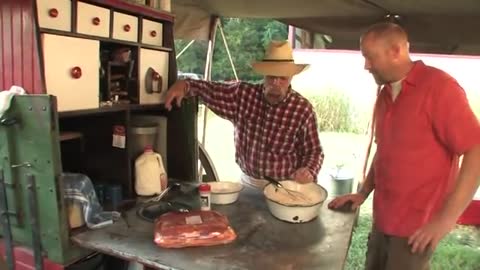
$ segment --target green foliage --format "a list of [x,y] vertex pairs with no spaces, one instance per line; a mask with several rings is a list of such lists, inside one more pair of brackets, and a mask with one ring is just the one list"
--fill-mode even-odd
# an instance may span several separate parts
[[[288,35],[288,26],[277,21],[262,19],[251,19],[223,18],[222,23],[225,36],[236,71],[239,79],[245,81],[259,81],[263,76],[254,73],[251,68],[251,63],[255,61],[263,58],[265,47],[272,40],[286,40]],[[188,72],[204,74],[204,68],[208,42],[202,42],[196,41],[186,52],[177,59],[178,70],[184,72]],[[212,71],[212,80],[234,80],[235,78],[220,31],[217,31]],[[176,40],[175,44],[177,54],[190,42],[188,41]]]
[[[327,90],[323,94],[307,97],[307,98],[312,104],[316,113],[319,130],[323,132],[331,131],[336,132],[347,132],[359,134],[362,133],[367,125],[366,117],[362,117],[357,114],[349,97],[339,91]],[[360,121],[363,118],[365,120]]]
[[[186,49],[183,53],[177,60],[177,68],[179,71],[191,73],[204,74],[204,71],[208,46],[208,42],[204,41],[195,41],[190,47]],[[179,40],[175,40],[175,49],[177,56],[191,41]]]
[[368,234],[370,233],[372,224],[372,220],[369,214],[362,213],[359,217],[357,225],[354,230],[346,262],[345,269],[350,270],[364,269],[365,265],[365,259],[367,247]]
[[474,227],[462,226],[458,226],[453,232],[449,234],[441,241],[434,254],[432,261],[432,269],[451,269],[474,270],[480,269],[480,231]]
[[[476,270],[480,269],[480,230],[473,227],[463,226],[457,226],[457,228],[445,237],[439,244],[435,252],[431,261],[431,270],[441,270],[445,269],[454,270]],[[365,257],[367,246],[368,235],[371,229],[371,215],[364,211],[359,218],[357,226],[353,234],[345,269],[350,270],[364,269]]]

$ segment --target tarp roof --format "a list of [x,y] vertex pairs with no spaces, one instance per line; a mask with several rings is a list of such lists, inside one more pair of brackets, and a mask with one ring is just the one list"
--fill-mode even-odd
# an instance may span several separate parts
[[172,8],[175,15],[175,34],[176,38],[197,39],[208,39],[208,30],[211,16],[246,18],[272,18],[297,27],[332,36],[333,42],[329,47],[337,49],[358,49],[358,38],[368,25],[384,20],[387,15],[398,15],[398,21],[409,33],[412,51],[417,52],[457,54],[475,54],[480,55],[480,0],[474,0],[172,0]]

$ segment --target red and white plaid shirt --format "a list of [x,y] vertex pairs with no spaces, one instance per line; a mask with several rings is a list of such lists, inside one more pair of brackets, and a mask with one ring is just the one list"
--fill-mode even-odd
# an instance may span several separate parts
[[242,171],[251,177],[260,178],[266,175],[278,179],[289,179],[296,170],[302,167],[307,167],[315,180],[322,164],[324,155],[320,142],[317,129],[316,117],[312,106],[307,100],[291,88],[284,100],[276,105],[269,104],[263,96],[263,84],[251,84],[243,82],[227,83],[210,82],[197,80],[187,80],[187,86],[188,96],[199,96],[208,107],[219,116],[232,122],[235,129],[235,147],[236,151],[235,158]]

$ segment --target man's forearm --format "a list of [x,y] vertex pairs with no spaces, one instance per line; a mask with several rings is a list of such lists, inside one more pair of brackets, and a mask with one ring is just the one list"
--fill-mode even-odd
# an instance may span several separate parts
[[476,145],[464,154],[463,160],[457,180],[453,191],[447,198],[439,214],[442,217],[456,220],[462,213],[472,199],[480,183],[480,145]]
[[376,157],[376,154],[372,160],[372,164],[366,177],[363,182],[360,183],[357,193],[361,194],[366,198],[368,197],[370,193],[374,190],[375,185],[374,184],[374,165]]
[[374,171],[373,167],[371,167],[368,174],[367,175],[366,179],[361,183],[357,192],[357,193],[361,194],[366,198],[368,197],[370,193],[374,190]]
[[324,157],[324,154],[322,150],[319,152],[304,158],[304,161],[301,163],[304,164],[300,167],[306,167],[315,180],[316,180],[317,177],[322,165]]

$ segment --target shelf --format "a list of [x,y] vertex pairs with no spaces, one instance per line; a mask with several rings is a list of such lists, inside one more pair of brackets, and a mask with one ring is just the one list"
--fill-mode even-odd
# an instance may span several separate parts
[[112,106],[104,107],[92,109],[69,111],[59,112],[59,117],[62,118],[74,117],[79,116],[90,115],[106,113],[113,113],[117,112],[126,111],[130,108],[127,107],[130,105],[116,105]]
[[172,52],[172,50],[173,49],[164,47],[151,45],[145,44],[141,44],[139,45],[143,48],[157,50],[168,52]]
[[112,67],[128,67],[130,64],[130,62],[121,62],[109,61],[108,64]]
[[110,80],[113,81],[111,80],[116,80],[127,79],[127,76],[123,74],[114,74],[110,76]]
[[107,113],[112,113],[125,111],[141,111],[146,110],[153,111],[151,110],[160,111],[166,111],[164,104],[117,104],[110,106],[101,107],[101,108],[81,110],[59,112],[59,118],[65,118],[81,116],[98,114]]
[[151,110],[167,111],[163,103],[160,104],[131,104],[130,106],[130,110],[132,111]]
[[105,38],[97,36],[82,34],[75,33],[67,31],[56,30],[44,28],[40,28],[40,32],[43,33],[56,35],[60,35],[72,37],[91,39],[93,39],[101,41],[125,45],[130,46],[140,47],[150,49],[163,51],[168,52],[173,52],[172,48],[170,48],[139,43],[137,42],[131,42],[120,40],[108,38]]
[[79,132],[60,132],[60,141],[64,141],[76,139],[80,139],[83,138],[83,134]]
[[92,3],[101,6],[114,9],[115,10],[119,10],[126,13],[134,15],[153,18],[153,19],[157,19],[168,22],[173,22],[175,16],[173,13],[163,10],[153,8],[148,6],[124,1],[112,0],[83,0],[86,2]]

